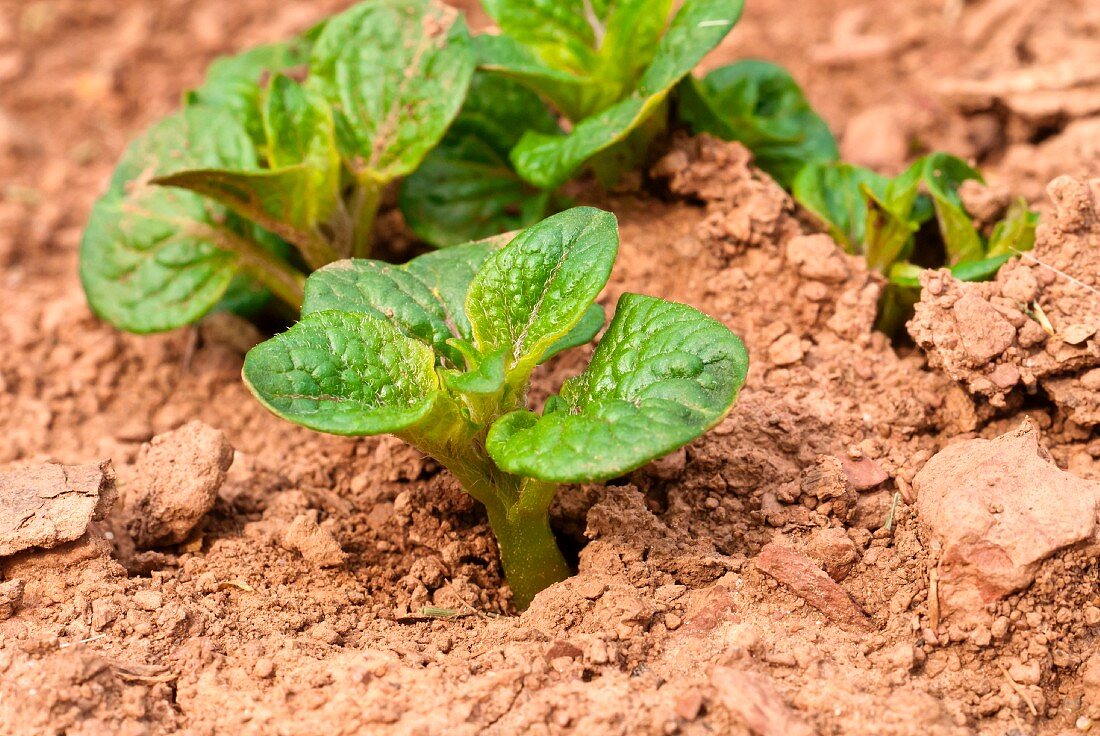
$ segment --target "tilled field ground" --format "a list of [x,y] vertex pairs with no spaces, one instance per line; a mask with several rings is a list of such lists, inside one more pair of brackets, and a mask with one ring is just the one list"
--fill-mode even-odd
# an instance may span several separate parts
[[[908,344],[894,345],[872,329],[880,282],[799,216],[792,202],[735,144],[676,137],[636,190],[580,196],[619,215],[621,258],[601,303],[609,308],[624,289],[688,302],[721,319],[744,338],[753,359],[749,381],[733,414],[706,437],[617,483],[564,488],[551,519],[578,566],[577,576],[541,594],[522,617],[511,610],[484,515],[435,464],[392,439],[349,440],[311,434],[267,415],[238,380],[242,355],[258,336],[225,317],[160,337],[121,335],[89,314],[76,275],[76,250],[87,213],[129,137],[174,106],[215,55],[298,31],[346,3],[185,0],[9,0],[0,7],[0,384],[0,470],[31,468],[20,487],[67,488],[51,528],[80,538],[46,550],[13,551],[34,525],[3,524],[21,511],[0,478],[0,733],[9,734],[846,734],[1069,734],[1100,727],[1100,578],[1097,513],[1100,502],[1100,269],[1100,155],[1100,6],[1090,0],[811,1],[749,0],[745,17],[707,66],[750,55],[789,66],[841,139],[845,158],[894,172],[921,151],[944,148],[982,163],[992,190],[1025,195],[1045,213],[1034,258],[1009,265],[993,284],[963,286],[940,274],[928,277]],[[541,396],[584,365],[581,354],[549,364],[535,379]],[[383,222],[395,254],[411,245],[395,212]],[[216,496],[196,528],[174,522]],[[424,618],[425,604],[455,610],[451,619]],[[134,547],[142,538],[178,540],[149,552]],[[48,462],[85,466],[58,479]],[[120,499],[109,508],[112,473]]]

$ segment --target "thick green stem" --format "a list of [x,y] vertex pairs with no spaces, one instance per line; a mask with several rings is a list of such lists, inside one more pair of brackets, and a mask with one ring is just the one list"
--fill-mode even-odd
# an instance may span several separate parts
[[352,204],[353,232],[350,256],[354,258],[364,258],[369,257],[371,250],[371,237],[376,216],[381,203],[384,184],[368,178],[361,178],[357,187]]
[[498,544],[505,575],[512,590],[514,603],[519,610],[524,610],[529,606],[536,594],[548,587],[569,577],[571,572],[560,551],[549,524],[546,509],[539,512],[517,513],[519,508],[505,513],[489,511],[489,520]]
[[442,458],[442,452],[432,454],[445,464],[458,479],[466,492],[485,505],[491,526],[499,546],[504,573],[513,592],[513,600],[518,609],[525,610],[536,594],[546,588],[569,577],[571,572],[560,551],[548,522],[548,509],[556,489],[555,485],[504,473],[486,456],[473,462]]
[[211,240],[221,248],[238,255],[240,268],[254,278],[296,312],[300,312],[304,293],[305,275],[252,240],[228,230],[218,228],[213,230],[210,235]]

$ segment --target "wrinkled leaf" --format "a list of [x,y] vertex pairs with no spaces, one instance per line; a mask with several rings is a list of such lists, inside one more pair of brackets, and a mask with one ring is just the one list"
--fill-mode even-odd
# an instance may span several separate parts
[[318,213],[317,208],[321,203],[316,196],[318,182],[322,174],[310,166],[304,164],[278,170],[202,169],[191,169],[160,176],[153,180],[154,184],[185,189],[203,195],[219,202],[238,214],[255,222],[304,250],[321,241],[321,236],[314,230],[317,224],[328,213]]
[[687,306],[640,295],[624,294],[609,328],[584,373],[565,382],[557,408],[539,416],[527,411],[516,411],[497,421],[488,434],[487,448],[494,461],[507,472],[554,482],[579,482],[603,480],[622,475],[695,439],[722,419],[733,405],[748,370],[748,355],[740,340],[719,322]]
[[569,135],[549,135],[528,131],[512,151],[511,160],[516,170],[523,179],[538,187],[552,189],[562,185],[595,155],[625,140],[634,129],[642,125],[646,120],[663,103],[663,95],[646,98],[633,97],[616,104],[582,121]]
[[586,311],[581,319],[573,329],[549,348],[538,362],[543,363],[562,352],[589,343],[604,326],[606,319],[603,307],[594,302]]
[[233,280],[239,258],[216,243],[227,214],[223,208],[193,193],[150,185],[150,178],[183,167],[227,166],[248,167],[255,165],[255,152],[246,132],[228,112],[193,105],[161,121],[132,144],[118,165],[109,190],[95,205],[83,239],[80,257],[80,275],[91,306],[98,315],[122,329],[139,333],[163,331],[193,322],[216,305]]
[[623,90],[631,90],[654,58],[655,52],[660,46],[660,39],[668,24],[668,17],[673,4],[670,0],[608,0],[593,4],[597,7],[606,9],[601,23],[597,23],[602,41],[599,48],[600,58],[600,77],[617,80]]
[[303,65],[308,61],[312,41],[304,37],[287,42],[255,47],[235,56],[219,58],[212,63],[202,86],[188,93],[186,97],[188,104],[196,104],[223,109],[231,113],[244,126],[258,150],[265,146],[265,139],[261,108],[262,86],[267,76]]
[[806,164],[834,162],[839,156],[836,141],[826,124],[810,106],[799,86],[785,69],[765,61],[747,60],[714,70],[703,79],[688,76],[680,85],[679,113],[695,133],[709,133],[725,140],[738,140],[753,152],[755,164],[774,177],[781,186],[789,189],[796,173]]
[[471,329],[463,307],[470,283],[486,258],[500,245],[500,241],[483,241],[425,254],[401,266],[373,260],[358,259],[339,261],[314,272],[307,281],[302,309],[302,315],[331,310],[366,314],[391,321],[407,335],[428,345],[455,365],[463,364],[463,354],[448,341],[455,337],[470,339]]
[[638,95],[647,96],[661,94],[675,85],[695,68],[709,52],[719,44],[739,20],[743,9],[744,0],[685,0],[662,37],[652,61],[646,69],[637,86]]
[[429,415],[441,389],[431,348],[405,335],[389,322],[368,315],[339,312],[320,312],[308,315],[289,330],[251,349],[246,357],[242,376],[255,396],[276,415],[318,431],[344,435],[373,435],[411,430]]
[[329,21],[313,48],[308,85],[320,92],[334,108],[339,149],[347,165],[360,178],[382,183],[410,173],[441,139],[463,102],[475,63],[468,33],[459,12],[431,0],[375,0],[356,6]]
[[654,56],[672,4],[669,0],[617,0],[592,2],[585,0],[490,0],[484,4],[487,11],[501,28],[503,40],[479,40],[479,53],[486,68],[498,70],[523,80],[549,99],[571,120],[580,120],[604,109],[629,94]]
[[968,179],[982,181],[982,175],[959,158],[943,153],[932,153],[924,159],[923,181],[932,199],[950,265],[983,259],[984,251],[982,239],[965,209],[958,193],[959,186]]
[[606,94],[598,83],[591,78],[556,69],[545,64],[529,49],[511,37],[482,34],[474,37],[474,44],[479,68],[511,79],[525,86],[551,102],[570,120],[581,120],[590,110],[599,109]]
[[270,168],[278,169],[306,163],[322,172],[326,189],[337,189],[339,173],[339,156],[336,149],[335,126],[330,108],[316,93],[311,93],[290,78],[277,74],[271,81],[266,94],[263,115],[263,122],[268,143]]
[[614,215],[594,208],[578,207],[548,218],[522,232],[510,243],[487,259],[471,283],[466,299],[466,311],[478,351],[484,354],[505,348],[508,371],[524,381],[533,366],[542,360],[549,349],[577,326],[607,281],[618,250],[618,232]]
[[592,157],[609,148],[624,141],[663,105],[668,92],[726,35],[740,17],[743,0],[686,0],[674,17],[658,46],[654,56],[631,96],[583,120],[567,135],[550,136],[529,130],[512,152],[512,161],[521,177],[539,187],[554,188],[565,182]]
[[520,179],[511,166],[509,152],[526,128],[546,133],[558,130],[557,120],[537,95],[507,77],[478,73],[474,77],[466,102],[440,145],[427,155],[420,167],[403,182],[399,200],[405,220],[417,235],[437,246],[449,246],[528,226],[544,216],[550,204],[550,193],[531,186]]
[[491,395],[499,392],[505,387],[505,350],[501,349],[483,358],[474,369],[464,372],[448,372],[445,378],[446,384],[449,388],[460,393],[479,395]]

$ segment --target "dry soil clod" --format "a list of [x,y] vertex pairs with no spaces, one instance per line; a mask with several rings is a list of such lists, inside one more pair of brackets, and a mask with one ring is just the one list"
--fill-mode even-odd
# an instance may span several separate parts
[[67,466],[53,463],[0,474],[0,556],[9,556],[32,547],[49,548],[80,538],[85,532],[90,522],[104,518],[115,499],[114,473],[109,460],[94,464]]
[[144,549],[183,542],[205,514],[213,508],[219,490],[233,461],[234,450],[221,432],[199,421],[192,421],[177,429],[156,437],[142,448],[135,465],[122,484],[120,517],[123,525],[131,536],[136,547]]
[[790,588],[794,593],[827,616],[831,620],[843,627],[866,631],[873,628],[872,622],[843,589],[808,557],[788,547],[773,542],[766,545],[755,559],[755,564],[758,569]]
[[983,615],[986,605],[1030,584],[1041,562],[1062,549],[1095,537],[1100,484],[1062,471],[1039,442],[1039,430],[1028,420],[1018,429],[993,440],[977,439],[953,444],[933,457],[914,479],[917,515],[930,537],[943,546],[939,564],[939,601],[945,619],[955,613],[967,618]]

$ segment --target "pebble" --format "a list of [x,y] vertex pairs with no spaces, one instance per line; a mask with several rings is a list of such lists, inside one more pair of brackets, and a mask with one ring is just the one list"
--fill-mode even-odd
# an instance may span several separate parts
[[133,596],[133,601],[135,605],[144,610],[149,611],[155,611],[160,609],[163,603],[163,598],[160,592],[149,590],[143,590],[136,592]]

